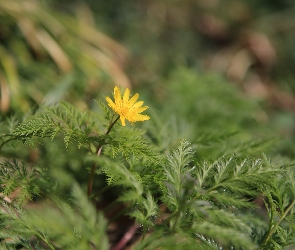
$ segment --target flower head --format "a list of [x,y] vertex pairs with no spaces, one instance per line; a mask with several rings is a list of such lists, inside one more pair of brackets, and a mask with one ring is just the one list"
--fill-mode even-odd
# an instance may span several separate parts
[[147,109],[148,109],[148,106],[142,106],[144,102],[140,101],[136,102],[139,97],[138,93],[134,95],[131,99],[129,99],[130,93],[130,91],[127,87],[123,95],[123,99],[121,98],[121,94],[120,89],[116,86],[115,85],[114,92],[114,102],[108,97],[106,97],[107,103],[108,101],[108,106],[112,108],[116,113],[120,115],[120,119],[123,126],[126,126],[125,119],[127,120],[132,124],[135,122],[149,120],[150,118],[149,116],[140,114],[141,113]]

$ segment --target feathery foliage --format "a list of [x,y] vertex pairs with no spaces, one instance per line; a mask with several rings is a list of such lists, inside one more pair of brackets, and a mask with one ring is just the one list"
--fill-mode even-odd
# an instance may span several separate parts
[[1,222],[2,228],[0,237],[3,239],[11,238],[7,244],[11,246],[22,246],[26,249],[30,249],[35,247],[41,249],[54,249],[65,248],[86,250],[92,247],[98,249],[108,249],[108,243],[105,236],[106,226],[106,221],[101,213],[97,214],[94,207],[89,202],[86,196],[77,185],[73,185],[72,194],[73,204],[56,199],[47,204],[40,204],[39,207],[31,209],[28,211],[18,207],[2,203],[1,214]]
[[[246,114],[236,114],[238,122],[226,130],[226,121],[218,121],[223,131],[211,131],[205,122],[205,113],[200,117],[190,117],[191,107],[181,107],[170,117],[170,108],[150,112],[151,119],[139,128],[132,126],[122,126],[117,122],[119,117],[104,104],[100,103],[101,109],[97,112],[88,111],[82,112],[69,103],[62,102],[53,106],[41,106],[39,110],[19,123],[14,119],[3,121],[1,144],[1,152],[7,156],[22,148],[25,153],[2,159],[0,173],[1,195],[2,199],[0,219],[0,236],[3,249],[106,249],[110,247],[122,249],[127,245],[126,237],[131,234],[133,249],[284,249],[288,246],[294,246],[295,224],[294,192],[295,188],[294,169],[289,160],[263,151],[277,142],[268,138],[251,139],[251,131],[244,130],[239,134],[239,123],[247,120]],[[180,103],[189,93],[177,89],[178,98],[171,102]],[[239,100],[236,96],[231,102],[241,102],[239,108],[248,106],[246,100]],[[195,78],[183,70],[181,74],[187,75],[188,88]],[[212,121],[217,109],[213,106],[208,115]],[[204,93],[208,94],[212,86],[202,87]],[[226,96],[228,89],[218,88]],[[255,133],[258,129],[252,119]],[[193,100],[196,93],[190,92]],[[15,140],[25,144],[14,144]],[[219,107],[224,105],[221,98]],[[253,103],[248,108],[252,111]],[[203,102],[200,96],[197,101]],[[218,92],[219,97],[224,95]],[[213,130],[214,124],[210,124]]]
[[2,146],[6,141],[15,140],[21,140],[25,143],[32,145],[43,137],[48,137],[53,140],[57,135],[63,133],[65,146],[68,147],[74,140],[80,148],[82,146],[87,146],[91,143],[99,140],[99,136],[91,136],[91,133],[97,133],[95,122],[89,113],[79,111],[75,107],[68,103],[60,103],[59,105],[51,107],[47,106],[42,107],[38,112],[15,128],[13,132],[4,136],[5,140],[3,141]]

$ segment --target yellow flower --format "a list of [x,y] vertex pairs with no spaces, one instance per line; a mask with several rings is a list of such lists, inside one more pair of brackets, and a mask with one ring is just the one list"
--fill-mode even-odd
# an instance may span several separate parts
[[114,92],[114,96],[115,102],[114,102],[108,97],[106,97],[107,103],[108,101],[108,106],[112,108],[116,113],[120,115],[120,119],[123,126],[125,126],[126,125],[125,120],[126,119],[132,124],[135,122],[149,120],[150,118],[149,116],[140,114],[141,113],[147,109],[148,109],[148,105],[143,107],[142,106],[144,102],[142,101],[136,102],[139,97],[139,93],[135,94],[129,101],[130,91],[128,88],[126,89],[122,100],[120,89],[116,86],[115,85]]

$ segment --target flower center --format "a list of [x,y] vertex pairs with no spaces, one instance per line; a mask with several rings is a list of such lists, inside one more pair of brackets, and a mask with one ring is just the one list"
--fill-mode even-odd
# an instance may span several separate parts
[[117,105],[117,110],[115,111],[121,115],[126,117],[130,110],[130,108],[128,104],[129,103],[123,100]]

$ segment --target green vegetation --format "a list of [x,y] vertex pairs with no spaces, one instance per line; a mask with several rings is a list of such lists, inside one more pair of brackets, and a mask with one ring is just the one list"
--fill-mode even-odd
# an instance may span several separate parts
[[[0,0],[0,95],[1,122],[0,131],[0,249],[112,249],[116,250],[127,249],[293,249],[295,245],[295,233],[294,102],[294,72],[291,72],[292,50],[289,38],[276,36],[276,32],[282,32],[280,22],[270,25],[281,16],[285,17],[288,30],[295,21],[292,15],[294,4],[288,1],[259,1],[223,1],[175,1],[108,1],[99,4],[90,0],[84,4],[68,1]],[[106,96],[110,96],[115,86],[131,88],[131,94],[140,93],[139,101],[150,107],[143,112],[151,119],[131,124],[122,125],[118,116],[125,112],[124,106],[131,110],[132,104],[123,101],[117,114],[107,105]],[[140,121],[138,114],[133,112],[134,121]],[[278,48],[271,44],[276,40]]]

